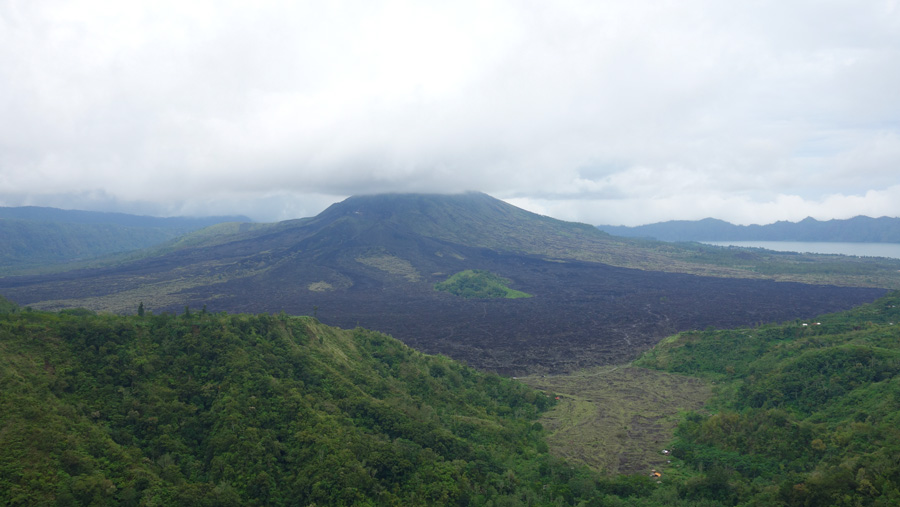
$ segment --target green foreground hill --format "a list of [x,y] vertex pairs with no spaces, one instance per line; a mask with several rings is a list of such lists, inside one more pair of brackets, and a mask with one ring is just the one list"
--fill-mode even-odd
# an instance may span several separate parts
[[[549,407],[555,412],[572,402],[528,388],[515,380],[481,373],[446,358],[421,354],[385,335],[361,329],[342,330],[322,325],[315,318],[266,315],[192,313],[133,316],[97,315],[82,309],[56,313],[24,311],[0,299],[0,503],[12,505],[415,505],[432,504],[495,505],[897,505],[900,490],[900,292],[871,304],[812,320],[740,329],[685,332],[665,340],[633,364],[706,380],[714,389],[706,408],[681,415],[674,442],[653,443],[672,452],[659,480],[639,475],[607,478],[554,457],[539,417]],[[632,428],[625,426],[614,438],[631,439]]]
[[711,414],[689,413],[677,430],[672,454],[698,475],[682,486],[682,498],[709,498],[727,505],[897,505],[900,501],[900,292],[847,312],[822,316],[818,319],[752,328],[681,333],[663,341],[635,364],[703,378],[714,384],[716,393],[710,404]]
[[24,311],[7,305],[0,317],[0,498],[3,505],[545,505],[576,504],[583,500],[649,495],[652,487],[646,478],[605,479],[550,456],[537,416],[555,402],[552,396],[531,389],[514,380],[479,372],[444,357],[424,355],[385,335],[361,329],[342,330],[322,325],[315,318],[280,315],[230,315],[201,312],[135,316],[97,315],[82,309],[55,313]]
[[0,503],[141,504],[392,504],[462,502],[517,493],[517,473],[535,473],[522,468],[548,462],[538,447],[541,433],[532,420],[552,400],[513,381],[479,373],[447,359],[423,355],[386,336],[365,330],[341,331],[304,317],[194,314],[135,317],[96,316],[85,312],[51,313],[17,312],[0,317],[0,414],[3,430],[0,434]]

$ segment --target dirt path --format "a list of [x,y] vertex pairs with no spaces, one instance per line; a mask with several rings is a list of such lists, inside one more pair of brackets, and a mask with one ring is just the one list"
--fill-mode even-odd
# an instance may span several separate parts
[[557,393],[561,402],[540,421],[549,432],[548,444],[554,454],[608,473],[649,473],[651,469],[662,469],[667,462],[662,450],[671,439],[680,411],[700,409],[710,395],[710,388],[698,379],[628,366],[613,366],[593,369],[570,375],[522,377],[518,379],[532,387]]

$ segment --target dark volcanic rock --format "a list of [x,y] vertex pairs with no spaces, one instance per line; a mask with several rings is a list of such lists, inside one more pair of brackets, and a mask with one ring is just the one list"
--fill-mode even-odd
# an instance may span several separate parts
[[[732,327],[811,317],[872,301],[886,292],[880,289],[821,286],[760,280],[732,279],[636,270],[584,262],[556,262],[534,257],[473,250],[452,270],[485,269],[513,280],[513,288],[533,294],[534,298],[469,300],[432,290],[432,284],[445,278],[439,275],[414,284],[355,273],[353,286],[344,291],[310,292],[303,285],[309,277],[303,266],[284,267],[259,280],[234,281],[219,289],[230,295],[216,300],[215,307],[250,312],[279,311],[303,314],[315,313],[325,323],[342,327],[360,326],[384,331],[425,352],[444,354],[481,368],[512,375],[540,371],[555,372],[626,361],[664,337],[682,330]],[[295,288],[273,291],[274,280],[299,280]],[[202,303],[207,295],[201,290],[192,295],[193,306]],[[347,273],[338,263],[331,270]]]
[[[0,278],[0,293],[19,304],[47,308],[78,306],[134,313],[140,300],[153,312],[205,307],[210,311],[312,313],[325,323],[345,327],[360,326],[386,332],[425,352],[445,354],[480,368],[508,374],[567,371],[594,365],[623,362],[676,331],[710,327],[731,327],[812,317],[874,300],[887,291],[880,289],[839,287],[692,275],[623,268],[567,258],[565,248],[570,244],[581,251],[619,248],[604,242],[608,236],[588,226],[570,224],[534,215],[481,194],[458,196],[386,196],[349,199],[312,219],[285,223],[204,246],[193,247],[111,268],[40,277]],[[511,287],[532,294],[533,298],[471,300],[432,290],[435,283],[465,269],[486,269],[511,280]]]

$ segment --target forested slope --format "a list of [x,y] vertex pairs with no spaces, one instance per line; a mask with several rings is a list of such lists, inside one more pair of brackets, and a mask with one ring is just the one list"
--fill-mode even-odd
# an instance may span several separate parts
[[553,470],[572,471],[549,458],[533,418],[554,400],[514,381],[478,372],[443,357],[425,356],[384,335],[360,329],[348,331],[323,326],[313,318],[263,315],[214,315],[203,312],[125,317],[93,315],[84,311],[52,313],[13,311],[0,317],[0,503],[18,505],[49,503],[72,504],[224,505],[267,504],[371,504],[484,503],[488,498],[564,497],[559,487],[543,490],[539,485],[556,481]]
[[482,373],[444,357],[424,355],[383,334],[360,329],[342,330],[323,325],[313,318],[282,315],[211,314],[204,311],[140,316],[97,315],[83,309],[54,313],[23,310],[0,297],[0,505],[424,505],[712,505],[706,500],[681,499],[675,484],[658,484],[645,475],[608,477],[550,456],[538,415],[557,402],[553,394],[536,391],[515,380]]
[[900,493],[900,293],[855,309],[810,320],[740,329],[685,332],[665,340],[634,364],[707,379],[716,391],[706,411],[685,414],[671,446],[673,462],[658,480],[643,476],[603,477],[551,457],[537,418],[556,398],[495,375],[481,373],[443,357],[423,355],[387,336],[362,329],[342,330],[322,325],[315,318],[281,315],[211,314],[204,311],[140,316],[95,315],[83,309],[53,313],[26,311],[0,299],[0,503],[14,505],[426,505],[578,505],[897,505]]
[[682,498],[707,498],[726,504],[783,505],[897,505],[900,501],[900,294],[896,293],[845,313],[826,315],[814,320],[742,329],[682,333],[664,341],[635,364],[703,377],[715,383],[717,393],[711,405],[712,415],[689,414],[679,428],[672,453],[698,474],[680,488]]

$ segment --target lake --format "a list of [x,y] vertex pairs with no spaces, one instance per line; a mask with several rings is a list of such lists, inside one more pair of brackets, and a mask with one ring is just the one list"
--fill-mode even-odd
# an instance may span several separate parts
[[781,241],[705,241],[701,243],[718,246],[729,246],[762,248],[776,251],[827,254],[839,254],[856,256],[879,257],[884,257],[900,259],[900,243],[866,243],[844,242],[803,242]]

